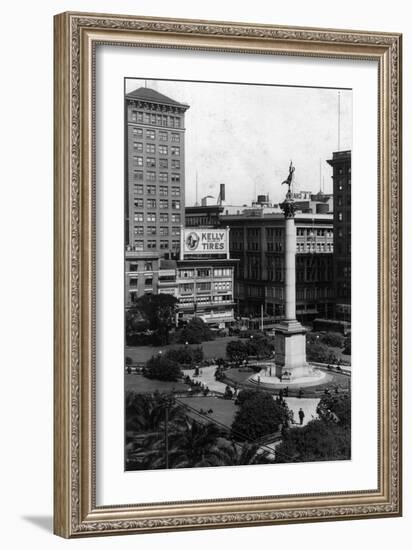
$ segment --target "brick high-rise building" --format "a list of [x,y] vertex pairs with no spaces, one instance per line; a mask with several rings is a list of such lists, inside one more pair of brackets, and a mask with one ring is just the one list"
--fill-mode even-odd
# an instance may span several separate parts
[[333,167],[333,186],[334,208],[333,224],[334,228],[334,247],[333,262],[335,293],[335,314],[337,318],[346,321],[350,321],[351,309],[351,150],[333,152],[332,159],[326,161]]
[[[283,214],[259,212],[247,210],[237,215],[220,215],[221,226],[230,226],[230,252],[231,258],[240,260],[235,273],[235,294],[239,314],[260,315],[262,306],[264,313],[278,320],[282,319],[285,313],[284,307],[285,301],[284,283],[285,279],[285,222]],[[310,321],[317,317],[329,318],[333,315],[334,297],[332,264],[333,256],[333,214],[310,214],[296,213],[295,219],[296,235],[296,317],[303,322]]]
[[189,106],[178,102],[150,88],[142,87],[127,94],[125,98],[126,130],[126,159],[125,238],[126,246],[136,252],[159,253],[159,256],[167,257],[178,252],[180,240],[180,227],[184,222],[184,210],[185,188],[184,174],[185,152],[184,146],[185,124],[185,113]]

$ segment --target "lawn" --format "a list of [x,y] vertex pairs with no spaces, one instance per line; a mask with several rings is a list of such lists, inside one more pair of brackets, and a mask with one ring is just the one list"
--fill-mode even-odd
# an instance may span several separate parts
[[[181,346],[181,344],[170,344],[172,345],[156,347],[148,346],[125,347],[125,356],[131,358],[134,363],[145,363],[154,355],[161,351],[163,352],[168,349]],[[203,349],[205,359],[217,358],[221,357],[226,358],[226,346],[229,341],[237,339],[234,337],[219,337],[214,340],[205,342],[199,345],[201,345]],[[198,345],[189,345],[189,347],[198,347]]]
[[187,391],[188,387],[187,385],[181,382],[172,382],[149,379],[139,374],[125,374],[125,390],[128,391],[132,390],[138,393],[152,393],[156,391],[163,392],[172,392],[173,390],[180,391]]
[[193,411],[188,410],[188,416],[196,420],[202,421],[206,421],[209,419],[216,421],[220,424],[222,424],[229,429],[231,425],[238,407],[235,404],[233,400],[226,400],[222,398],[214,397],[202,397],[198,397],[180,398],[179,401],[182,405],[186,405],[196,411],[201,411],[199,410],[207,411],[211,409],[213,412],[201,417]]

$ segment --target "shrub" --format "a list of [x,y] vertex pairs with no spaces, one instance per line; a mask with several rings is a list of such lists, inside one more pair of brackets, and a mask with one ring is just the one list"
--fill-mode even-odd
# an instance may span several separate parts
[[186,346],[181,346],[169,349],[165,354],[165,357],[181,365],[193,366],[194,364],[202,362],[204,356],[203,352],[203,348],[200,346],[193,348]]
[[341,348],[344,346],[345,338],[341,333],[333,332],[326,332],[322,333],[316,332],[309,332],[306,337],[307,341],[312,344],[323,344],[330,347]]
[[324,395],[318,404],[317,411],[319,418],[326,421],[332,421],[344,426],[351,426],[351,397],[347,394],[335,394],[333,395]]
[[213,334],[208,325],[201,318],[195,317],[188,322],[186,326],[179,331],[177,337],[177,341],[180,343],[199,344],[205,341],[209,341],[214,339]]
[[242,406],[246,400],[250,399],[255,398],[262,394],[262,391],[253,389],[244,389],[239,392],[236,400],[236,404],[240,406]]
[[232,340],[227,343],[226,349],[226,353],[227,357],[237,365],[239,365],[248,358],[248,348],[247,344],[239,340]]
[[147,362],[144,371],[145,376],[148,378],[160,380],[165,381],[175,381],[179,379],[181,375],[181,371],[180,366],[177,362],[172,360],[167,357],[163,356],[154,356]]
[[311,420],[307,425],[302,428],[294,428],[284,431],[282,443],[276,449],[276,457],[275,462],[281,463],[294,462],[304,462],[328,460],[346,460],[351,458],[351,438],[350,429],[331,422],[325,422],[321,420]]
[[236,414],[231,428],[233,438],[240,440],[255,440],[264,436],[278,431],[280,424],[287,423],[288,413],[288,407],[275,401],[270,394],[260,391],[256,391],[245,398]]
[[316,343],[312,343],[309,341],[306,345],[306,350],[307,360],[316,362],[325,363],[336,363],[337,359],[335,354],[331,351],[329,347],[324,344],[318,342]]
[[344,344],[344,348],[343,353],[346,355],[351,355],[351,336],[349,335],[350,336],[346,337]]

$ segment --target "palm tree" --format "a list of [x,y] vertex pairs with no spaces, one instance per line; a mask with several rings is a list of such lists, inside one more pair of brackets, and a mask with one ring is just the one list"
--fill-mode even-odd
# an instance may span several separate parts
[[170,437],[170,443],[169,462],[172,468],[213,466],[218,465],[221,459],[221,454],[223,434],[222,430],[213,423],[204,424],[193,420],[188,420],[184,429],[178,431]]
[[164,440],[163,432],[165,428],[166,416],[167,410],[168,423],[169,429],[174,429],[185,421],[185,416],[182,409],[170,396],[157,393],[153,394],[137,394],[134,392],[127,392],[126,397],[125,409],[126,419],[126,469],[132,470],[145,468],[146,456],[149,448],[151,450],[151,440]]
[[[225,441],[222,436],[222,432],[216,425],[211,423],[205,424],[186,418],[185,422],[171,427],[168,438],[168,462],[169,468],[188,468],[193,467],[216,466],[221,464],[223,457],[221,449]],[[163,434],[154,434],[147,437],[142,444],[139,451],[143,452],[143,445],[145,448],[143,461],[141,466],[146,469],[157,469],[166,468],[166,451],[165,438]]]
[[158,393],[150,394],[138,394],[134,392],[127,392],[126,397],[125,409],[126,421],[126,431],[138,433],[156,431],[162,429],[165,421],[165,410],[168,409],[168,414],[169,422],[178,423],[182,421],[185,417],[182,408],[169,396]]
[[243,465],[264,464],[272,463],[275,461],[271,457],[270,451],[262,449],[262,447],[257,444],[246,443],[242,444],[232,442],[221,449],[223,461],[222,465],[229,466]]

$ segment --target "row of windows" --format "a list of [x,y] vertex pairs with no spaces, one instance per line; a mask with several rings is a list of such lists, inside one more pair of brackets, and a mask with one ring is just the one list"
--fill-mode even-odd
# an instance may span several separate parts
[[200,268],[196,269],[183,269],[179,270],[179,278],[194,278],[195,276],[203,278],[210,277],[212,273],[214,277],[228,277],[232,275],[232,268],[216,268],[212,270],[211,268]]
[[147,124],[151,124],[159,126],[166,126],[176,128],[181,128],[181,117],[164,115],[152,113],[143,112],[143,111],[132,110],[131,115],[131,121],[134,122]]
[[[232,296],[230,295],[225,295],[221,296],[201,296],[196,298],[196,305],[209,303],[213,303],[227,301],[232,301]],[[182,304],[193,304],[193,298],[191,297],[183,297],[178,301]]]
[[[160,213],[158,216],[156,212],[147,212],[146,217],[146,221],[151,222],[157,222],[157,219],[159,219],[160,223],[169,223],[170,218],[171,219],[176,219],[180,220],[180,215],[175,215],[169,216],[169,213]],[[134,220],[137,221],[144,221],[144,214],[143,216],[141,212],[134,214]]]
[[[140,222],[144,222],[145,218],[144,213],[140,212],[134,214],[134,221]],[[181,218],[180,214],[172,214],[170,218],[172,223],[180,223],[181,219]],[[146,217],[146,221],[150,221],[155,222],[157,221],[155,213],[148,213]],[[169,215],[165,216],[162,214],[160,214],[159,217],[160,222],[167,223],[169,222]]]
[[[152,236],[153,235],[157,235],[157,226],[147,226],[146,230],[143,226],[134,225],[133,231],[134,235],[144,235],[144,234]],[[161,226],[159,229],[159,236],[169,236],[169,227],[165,226]],[[180,236],[180,227],[172,227],[170,232],[172,236]]]
[[[158,153],[161,155],[169,155],[169,145],[158,145]],[[156,154],[156,145],[151,143],[146,143],[146,153],[152,154]],[[143,152],[144,148],[142,142],[134,141],[133,144],[133,148],[138,152]],[[171,155],[176,156],[180,156],[180,146],[171,146],[170,151]]]
[[346,181],[348,185],[351,185],[351,178],[346,179],[348,180],[341,179],[343,180],[339,180],[337,184],[338,188],[339,192],[340,191],[344,190],[345,184]]
[[[134,247],[136,251],[144,251],[144,241],[139,239],[134,241]],[[149,239],[146,243],[146,249],[156,249],[158,240],[153,239]],[[169,249],[170,245],[170,241],[166,240],[160,240],[159,245],[160,249]],[[171,246],[172,250],[178,251],[180,247],[180,240],[171,240]]]
[[[134,221],[139,222],[144,222],[144,216],[143,212],[137,212],[134,216]],[[180,214],[173,214],[172,213],[171,218],[172,223],[180,223]],[[159,214],[159,219],[161,223],[168,223],[169,221],[169,217],[163,217],[163,214]],[[147,221],[151,221],[155,222],[156,220],[156,216],[151,213],[147,217]],[[177,227],[176,230],[178,229]],[[178,234],[177,232],[176,235]]]
[[266,231],[267,237],[279,237],[283,236],[283,230],[279,228],[267,228]]
[[[337,199],[337,206],[343,206],[344,204],[344,198],[342,196],[338,196]],[[351,197],[349,196],[347,196],[346,203],[347,206],[350,206],[351,204]]]
[[296,251],[299,252],[308,252],[312,251],[321,252],[333,252],[333,244],[331,243],[323,243],[325,242],[319,243],[297,243],[296,247]]
[[[146,200],[146,207],[149,208],[157,208],[157,204],[160,209],[168,209],[170,203],[168,199],[159,199],[159,201],[153,198],[149,198],[147,199]],[[180,210],[181,204],[180,200],[175,200],[175,199],[171,201],[171,205],[172,209]],[[148,191],[148,194],[154,194],[156,193],[152,193]]]
[[[142,138],[144,133],[143,128],[135,127],[132,130],[133,136]],[[165,131],[159,131],[159,141],[168,141],[169,132]],[[156,131],[146,129],[146,138],[153,140],[156,138]],[[180,141],[180,134],[176,132],[170,133],[171,141],[176,143]]]
[[[156,168],[156,157],[146,157],[146,161],[145,165],[149,168]],[[133,158],[133,163],[135,166],[144,167],[144,161],[143,157],[134,155]],[[176,170],[181,168],[180,160],[171,159],[171,168]],[[159,159],[159,168],[168,168],[168,159]]]
[[[144,264],[144,271],[152,271],[153,269],[153,263],[150,261],[146,261]],[[137,263],[133,262],[135,263],[130,263],[129,268],[130,271],[135,272],[138,270],[138,263]]]
[[[156,182],[156,172],[152,171],[147,171],[144,175],[143,171],[134,170],[134,179],[139,181],[143,181],[143,179],[150,182]],[[169,179],[168,178],[168,173],[162,172],[157,175],[158,183],[168,183]],[[179,174],[171,174],[170,181],[175,184],[180,184],[181,179]],[[136,186],[140,184],[135,183]]]
[[[132,200],[135,207],[144,207],[144,199],[140,197],[136,197]],[[159,190],[159,196],[168,196],[169,192],[169,188],[165,186],[160,186],[158,192]],[[180,188],[176,187],[172,187],[171,192],[171,197],[180,197]],[[147,194],[152,195],[156,195],[156,188],[153,186],[147,186]],[[139,190],[136,189],[136,194],[143,194],[143,189]],[[152,199],[147,199],[150,200]]]
[[333,230],[331,229],[324,229],[302,228],[297,228],[296,232],[297,236],[304,236],[308,238],[312,238],[316,236],[322,236],[332,237],[333,235]]
[[323,287],[313,288],[315,287],[303,288],[298,287],[296,291],[296,300],[314,300],[324,298],[332,298],[334,293],[333,288]]
[[[212,288],[212,284],[209,282],[202,282],[197,284],[191,283],[186,283],[179,285],[179,289],[181,293],[192,294],[196,288],[196,292],[211,292]],[[225,283],[214,283],[213,288],[214,291],[219,292],[224,291],[228,292],[232,290],[232,286],[230,282]]]
[[[131,280],[130,278],[129,284],[130,288],[137,288],[138,284],[138,279],[136,278],[132,278]],[[153,279],[151,278],[147,278],[147,276],[144,280],[144,286],[147,287],[152,287],[153,281]]]

